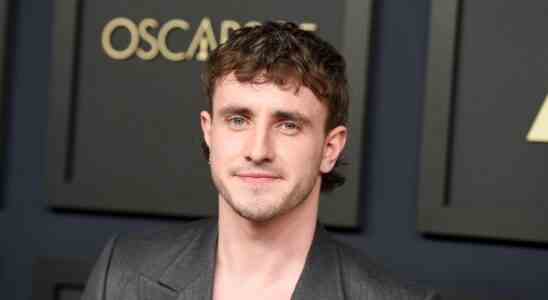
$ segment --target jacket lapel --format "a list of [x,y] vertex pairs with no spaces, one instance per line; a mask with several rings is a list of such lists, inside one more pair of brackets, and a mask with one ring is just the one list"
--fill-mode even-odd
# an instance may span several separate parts
[[305,266],[296,286],[295,290],[292,296],[292,300],[319,299],[344,299],[343,289],[341,277],[341,268],[335,243],[324,229],[318,223],[313,242],[305,263]]
[[142,274],[139,279],[139,300],[176,300],[178,296],[178,292],[167,286],[165,286],[158,282],[151,280]]
[[[153,280],[143,275],[140,279],[140,300],[212,300],[212,293],[214,276],[217,240],[217,226],[215,222],[209,222],[202,233],[196,235],[195,239],[188,244],[165,270],[158,280]],[[312,245],[307,257],[304,268],[292,296],[292,300],[323,299],[344,299],[341,275],[341,268],[336,245],[327,232],[318,223]]]
[[157,280],[151,280],[142,276],[141,281],[141,300],[197,300],[199,299],[210,300],[212,296],[217,238],[217,228],[215,222],[208,222],[203,230],[195,236],[194,240],[190,241],[180,252],[180,253]]

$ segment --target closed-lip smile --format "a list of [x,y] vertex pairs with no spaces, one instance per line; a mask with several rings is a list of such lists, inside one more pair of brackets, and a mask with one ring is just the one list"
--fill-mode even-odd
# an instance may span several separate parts
[[252,183],[265,183],[272,182],[276,180],[281,178],[281,177],[275,174],[270,173],[254,172],[241,172],[243,173],[238,173],[235,175],[244,181]]

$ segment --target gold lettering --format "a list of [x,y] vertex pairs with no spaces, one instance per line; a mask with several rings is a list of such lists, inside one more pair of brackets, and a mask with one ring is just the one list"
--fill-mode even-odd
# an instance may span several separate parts
[[146,30],[149,28],[156,28],[160,25],[157,20],[150,18],[146,18],[138,25],[139,32],[142,39],[149,44],[150,49],[147,51],[141,48],[137,49],[136,55],[140,58],[144,60],[151,60],[155,58],[159,53],[159,49],[157,41],[155,37]]
[[[171,19],[161,26],[157,20],[153,18],[145,18],[138,25],[128,18],[122,17],[117,17],[108,22],[104,27],[101,36],[101,42],[103,50],[108,57],[117,60],[124,60],[129,58],[135,54],[142,60],[151,60],[156,58],[160,53],[166,60],[175,61],[189,60],[194,58],[199,61],[204,61],[208,59],[209,52],[217,48],[219,43],[223,43],[227,41],[231,32],[242,27],[239,22],[231,19],[221,20],[218,44],[210,18],[203,17],[186,51],[175,52],[170,49],[167,44],[167,39],[172,30],[179,29],[185,31],[190,30],[190,24],[186,21],[182,19]],[[115,49],[112,43],[112,36],[117,29],[126,29],[130,35],[130,39],[129,43],[125,49]],[[305,23],[300,23],[299,28],[306,31],[317,31],[319,26],[315,23]],[[261,25],[261,23],[255,20],[251,20],[242,25],[246,27],[252,27]],[[153,33],[159,28],[157,36]],[[284,23],[283,19],[277,22]],[[143,44],[139,41],[143,39]]]
[[192,59],[198,47],[200,48],[196,56],[197,61],[203,61],[207,60],[208,56],[208,50],[214,50],[217,46],[217,44],[210,19],[204,16],[194,36],[192,41],[187,50],[186,59]]
[[180,61],[185,59],[185,52],[183,51],[175,53],[170,50],[167,45],[167,37],[172,29],[178,28],[185,31],[189,29],[190,25],[185,20],[179,19],[174,19],[165,23],[161,28],[158,34],[158,39],[159,47],[160,51],[165,58],[172,61]]
[[305,31],[309,31],[313,32],[317,31],[317,24],[313,23],[301,23],[299,26],[299,28]]
[[[113,59],[118,60],[124,60],[129,58],[137,50],[139,42],[139,35],[137,27],[131,20],[123,17],[119,17],[112,20],[106,24],[102,32],[101,40],[103,49],[107,55]],[[116,50],[112,45],[112,35],[115,30],[120,27],[124,27],[129,31],[130,35],[130,41],[126,49],[122,50]]]
[[220,43],[221,44],[227,41],[230,33],[230,31],[235,30],[240,28],[240,24],[237,22],[233,20],[225,20],[221,22]]
[[532,142],[541,142],[548,143],[548,94],[541,108],[537,115],[529,132],[527,136],[527,141]]
[[261,24],[260,22],[252,20],[253,21],[249,21],[243,26],[248,27],[260,26]]

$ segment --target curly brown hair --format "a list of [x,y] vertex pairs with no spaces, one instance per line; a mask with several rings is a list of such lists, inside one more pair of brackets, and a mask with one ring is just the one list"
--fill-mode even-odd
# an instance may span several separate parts
[[[328,112],[325,128],[326,134],[334,128],[341,125],[346,126],[348,121],[349,95],[345,68],[345,61],[335,48],[311,32],[302,30],[294,23],[267,22],[262,25],[251,27],[244,27],[232,32],[228,40],[213,51],[208,60],[202,78],[205,91],[208,98],[208,110],[212,112],[212,103],[217,81],[227,75],[233,72],[238,82],[267,83],[272,83],[285,88],[288,84],[294,85],[297,90],[301,85],[309,88],[320,101],[326,105]],[[328,192],[345,183],[345,178],[338,170],[342,163],[340,158],[331,172],[322,175],[321,192]],[[206,144],[202,143],[204,153],[207,159],[210,153]]]

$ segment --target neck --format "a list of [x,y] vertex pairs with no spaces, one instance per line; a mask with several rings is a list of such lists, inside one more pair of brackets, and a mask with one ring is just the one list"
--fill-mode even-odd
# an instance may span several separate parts
[[252,274],[258,279],[267,282],[280,278],[293,272],[301,273],[305,263],[307,255],[312,243],[316,226],[319,194],[311,197],[292,210],[271,220],[260,223],[248,220],[236,214],[224,200],[220,199],[219,204],[219,231],[217,255],[217,270],[221,269],[232,274]]

